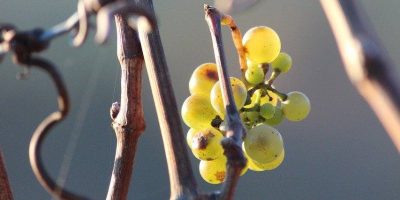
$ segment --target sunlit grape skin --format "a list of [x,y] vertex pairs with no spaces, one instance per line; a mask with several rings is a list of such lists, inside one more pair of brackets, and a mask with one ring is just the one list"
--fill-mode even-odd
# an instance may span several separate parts
[[222,133],[214,128],[210,127],[205,129],[199,130],[194,131],[192,139],[190,142],[191,144],[191,148],[193,155],[197,158],[201,160],[213,160],[223,156],[223,149],[221,143],[220,143],[223,138],[223,137]]
[[259,163],[249,158],[248,159],[248,166],[250,170],[256,171],[260,171],[273,170],[280,166],[282,163],[285,157],[285,151],[283,148],[283,151],[273,160],[269,162],[265,163]]
[[[247,98],[247,90],[244,84],[241,80],[234,77],[230,77],[230,81],[233,95],[236,107],[238,110],[243,107]],[[216,82],[211,91],[210,99],[212,106],[215,110],[220,116],[222,119],[225,115],[225,108],[222,97],[222,94],[219,81],[217,82]]]
[[292,65],[292,59],[289,54],[285,53],[286,52],[281,52],[277,57],[271,64],[271,67],[275,70],[279,70],[279,72],[285,73],[289,71],[291,69]]
[[[223,182],[225,178],[226,174],[226,169],[227,157],[226,159],[225,155],[214,160],[209,161],[201,160],[199,165],[199,169],[201,177],[207,182],[211,184],[219,184]],[[246,164],[245,168],[242,169],[241,174],[242,176],[246,173],[248,169],[248,165]]]
[[201,177],[207,182],[211,184],[219,184],[223,182],[225,178],[226,172],[226,164],[227,160],[225,156],[223,156],[219,158],[211,161],[207,161],[201,160],[199,165],[199,169]]
[[217,114],[212,107],[209,98],[200,94],[194,94],[190,96],[183,102],[181,113],[184,122],[185,122],[186,125],[192,128],[199,129],[206,128],[211,126],[211,122],[215,117]]
[[243,148],[249,158],[259,163],[267,163],[273,161],[281,153],[284,148],[283,144],[283,140],[280,133],[274,128],[265,124],[261,124],[254,127],[248,131],[243,143]]
[[300,121],[306,118],[308,115],[310,111],[311,107],[310,102],[307,96],[301,92],[295,91],[287,94],[287,98],[286,100],[282,102],[282,110],[284,115],[288,120],[293,121]]
[[280,51],[281,47],[281,43],[278,34],[272,29],[268,27],[264,26],[258,26],[252,28],[246,32],[243,38],[243,45],[246,50],[246,55],[248,59],[257,64],[262,63],[269,63],[273,61],[278,55]]
[[191,94],[202,94],[208,96],[210,95],[210,92],[215,83],[218,81],[218,75],[217,68],[216,64],[212,63],[204,63],[196,68],[192,74],[190,79],[189,82],[189,89]]

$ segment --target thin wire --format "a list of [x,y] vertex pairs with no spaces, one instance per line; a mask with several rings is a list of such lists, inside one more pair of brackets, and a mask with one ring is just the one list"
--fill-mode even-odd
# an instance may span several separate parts
[[[79,110],[73,127],[71,133],[63,158],[63,159],[57,180],[58,185],[62,187],[65,185],[69,171],[71,167],[73,156],[75,152],[79,139],[82,134],[83,124],[84,126],[86,118],[89,109],[98,83],[101,70],[104,65],[101,64],[101,59],[97,59],[95,66],[90,75],[87,86],[86,86],[84,94],[79,106]],[[99,55],[99,58],[104,58],[104,55]]]

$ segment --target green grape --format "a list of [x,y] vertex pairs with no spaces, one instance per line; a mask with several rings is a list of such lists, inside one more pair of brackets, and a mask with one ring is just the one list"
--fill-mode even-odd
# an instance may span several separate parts
[[274,128],[264,124],[259,124],[261,125],[256,126],[249,130],[246,136],[242,145],[244,150],[247,154],[249,158],[259,163],[267,163],[273,161],[282,151],[284,147],[282,138],[280,133]]
[[276,126],[278,125],[283,121],[284,117],[282,110],[280,107],[275,107],[275,111],[273,117],[269,119],[265,119],[264,123],[269,125],[272,126]]
[[271,170],[275,169],[281,165],[284,159],[285,155],[285,150],[283,149],[281,153],[273,160],[271,162],[265,163],[262,164],[255,161],[249,158],[248,159],[248,168],[251,170],[256,171],[260,171]]
[[195,132],[192,138],[191,143],[191,150],[195,157],[201,160],[213,160],[223,156],[223,149],[221,143],[220,143],[224,136],[223,137],[222,133],[215,129],[210,127],[210,128],[200,130]]
[[295,91],[287,94],[287,98],[286,100],[282,102],[282,110],[284,115],[288,120],[293,121],[300,121],[306,118],[308,115],[310,111],[311,107],[310,102],[307,96],[301,92]]
[[245,73],[245,77],[248,83],[249,82],[251,84],[256,85],[263,82],[265,78],[264,72],[262,68],[256,65],[251,65],[253,66],[248,66],[248,67]]
[[[199,165],[199,169],[201,177],[207,182],[211,184],[219,184],[223,182],[225,178],[226,174],[226,167],[227,159],[224,155],[214,160],[209,161],[201,160]],[[243,175],[247,172],[248,168],[248,164],[247,163],[244,169],[242,169],[241,175]]]
[[211,126],[211,122],[215,117],[217,114],[212,107],[208,97],[200,94],[194,94],[190,96],[183,102],[181,113],[183,120],[187,126],[197,129],[207,128]]
[[260,110],[260,114],[263,118],[267,119],[271,119],[274,115],[275,111],[275,107],[270,103],[266,103],[262,105],[261,104]]
[[[233,95],[236,107],[238,110],[243,107],[246,101],[247,97],[247,91],[245,86],[243,82],[240,80],[234,77],[230,77],[230,81]],[[219,81],[217,82],[216,82],[211,91],[210,99],[211,101],[212,106],[215,110],[221,117],[222,119],[225,115],[225,108],[223,103],[222,94]]]
[[258,121],[259,117],[259,112],[253,111],[247,111],[249,112],[245,112],[246,118],[247,119],[248,119],[250,123],[256,123]]
[[278,55],[278,56],[271,64],[271,65],[274,70],[278,70],[283,73],[285,73],[289,71],[291,69],[292,65],[292,60],[289,54],[282,52]]
[[211,89],[218,80],[218,75],[217,68],[216,64],[212,63],[204,63],[196,68],[191,76],[190,80],[189,81],[189,89],[191,94],[203,94],[209,97]]
[[281,47],[281,43],[278,34],[272,29],[268,27],[264,26],[258,26],[252,28],[246,32],[243,38],[243,45],[246,50],[246,54],[247,58],[253,62],[258,64],[263,63],[269,63],[273,61],[278,55],[280,51]]

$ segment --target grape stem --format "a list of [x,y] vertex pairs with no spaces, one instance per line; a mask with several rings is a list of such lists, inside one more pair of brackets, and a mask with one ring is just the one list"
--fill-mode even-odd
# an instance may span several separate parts
[[5,200],[12,200],[13,198],[12,191],[10,185],[10,183],[8,179],[6,170],[5,165],[5,164],[3,161],[3,156],[1,150],[0,152],[0,192],[0,199]]
[[359,92],[369,104],[386,130],[392,141],[400,154],[400,81],[397,76],[397,70],[395,65],[389,60],[386,52],[380,43],[377,36],[373,32],[371,26],[367,23],[365,13],[362,11],[354,0],[320,0],[322,6],[330,24],[335,37],[342,60],[348,76]]
[[269,94],[268,95],[268,91],[272,92],[278,96],[282,101],[285,101],[287,99],[287,95],[279,91],[272,87],[272,85],[268,84],[268,81],[264,82],[266,83],[261,83],[255,86],[249,90],[248,91],[248,96],[252,96],[256,90],[260,89],[264,91],[267,91],[267,95],[271,98]]
[[247,68],[246,55],[245,57],[246,50],[242,42],[242,35],[240,30],[237,26],[234,20],[230,15],[226,15],[221,13],[221,24],[224,25],[229,26],[229,27],[231,30],[232,39],[236,48],[238,54],[240,66],[240,68],[243,74],[246,70]]
[[227,123],[227,128],[226,135],[222,142],[225,154],[228,160],[227,163],[227,172],[224,184],[223,184],[220,195],[220,199],[233,199],[233,195],[237,185],[241,171],[245,166],[247,162],[242,151],[241,145],[246,132],[241,122],[241,120],[234,101],[228,74],[225,57],[222,40],[221,29],[221,19],[223,19],[223,15],[216,9],[208,5],[204,5],[205,19],[209,27],[211,35],[216,62],[218,71],[219,81],[222,93],[222,97],[226,111],[226,115],[225,119]]

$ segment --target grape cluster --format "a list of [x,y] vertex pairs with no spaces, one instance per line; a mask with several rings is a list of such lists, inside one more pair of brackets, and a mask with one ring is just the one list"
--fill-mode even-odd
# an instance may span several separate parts
[[[281,52],[281,43],[278,35],[273,29],[263,26],[259,26],[250,29],[245,33],[242,42],[245,49],[248,67],[244,70],[242,79],[230,77],[230,81],[235,103],[247,132],[242,144],[242,148],[248,161],[242,175],[249,169],[255,171],[262,171],[275,169],[283,162],[285,155],[284,145],[282,137],[278,130],[274,127],[281,123],[285,118],[290,121],[300,121],[306,118],[310,111],[310,101],[306,95],[298,91],[290,92],[286,94],[278,91],[273,85],[274,80],[281,74],[287,73],[292,68],[292,59],[287,53]],[[227,160],[223,153],[221,142],[226,131],[225,114],[216,63],[206,63],[197,67],[191,76],[189,83],[190,96],[183,103],[181,112],[183,120],[190,128],[187,134],[187,142],[194,156],[200,160],[199,168],[201,177],[209,183],[214,184],[222,183],[225,177]]]

